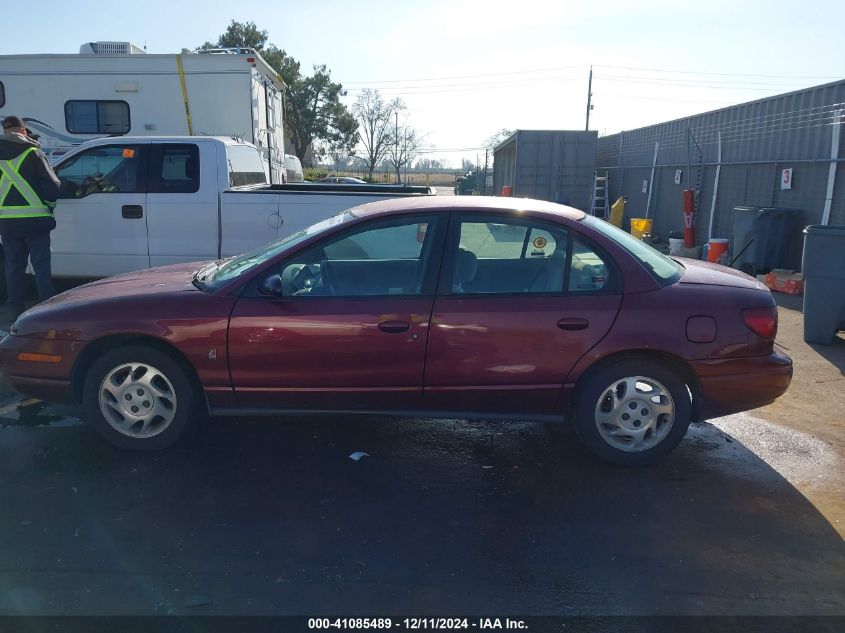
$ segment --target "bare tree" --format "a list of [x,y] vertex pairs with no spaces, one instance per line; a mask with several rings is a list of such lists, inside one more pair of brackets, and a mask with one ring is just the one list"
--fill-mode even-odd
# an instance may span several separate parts
[[489,137],[484,141],[483,146],[485,148],[493,149],[500,144],[514,133],[514,130],[503,128]]
[[392,164],[396,174],[397,183],[400,182],[401,168],[413,161],[419,153],[424,139],[418,135],[417,131],[409,126],[403,126],[394,131],[393,143],[388,146],[387,157]]
[[392,121],[394,113],[405,108],[404,103],[398,97],[386,103],[378,91],[367,88],[362,91],[352,108],[353,113],[358,123],[358,134],[363,150],[359,156],[365,161],[371,180],[375,169],[386,155],[393,141],[393,128]]

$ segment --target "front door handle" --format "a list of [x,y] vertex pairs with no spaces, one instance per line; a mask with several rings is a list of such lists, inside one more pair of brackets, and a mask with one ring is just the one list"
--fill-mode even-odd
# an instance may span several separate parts
[[403,321],[391,320],[389,321],[385,321],[378,324],[379,329],[388,333],[400,333],[410,330],[410,324]]
[[143,209],[141,205],[122,205],[122,217],[129,219],[139,219],[143,217]]
[[582,330],[587,328],[589,324],[588,320],[581,318],[562,318],[557,323],[557,327],[561,329],[561,330],[572,331]]

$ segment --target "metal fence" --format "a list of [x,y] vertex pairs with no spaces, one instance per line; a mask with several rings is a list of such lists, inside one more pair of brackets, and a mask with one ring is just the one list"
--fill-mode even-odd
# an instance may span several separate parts
[[599,138],[597,148],[597,169],[608,172],[611,200],[623,195],[627,198],[625,218],[653,218],[655,235],[683,230],[682,190],[689,188],[696,190],[696,226],[698,243],[704,243],[709,237],[732,237],[733,208],[737,206],[785,207],[805,210],[805,224],[845,224],[845,168],[841,140],[845,109],[845,84],[845,80],[747,103],[682,119]]

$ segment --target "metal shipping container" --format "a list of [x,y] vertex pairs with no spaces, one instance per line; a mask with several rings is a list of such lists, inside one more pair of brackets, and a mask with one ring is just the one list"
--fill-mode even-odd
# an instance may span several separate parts
[[513,197],[526,197],[561,203],[586,211],[590,208],[593,193],[597,131],[546,131],[518,130],[494,149],[494,191],[498,196],[504,186],[511,186]]

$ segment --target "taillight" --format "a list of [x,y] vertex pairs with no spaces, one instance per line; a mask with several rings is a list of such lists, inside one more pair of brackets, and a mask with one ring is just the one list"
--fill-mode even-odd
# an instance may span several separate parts
[[777,332],[778,320],[777,307],[766,307],[764,308],[751,308],[743,310],[743,318],[746,326],[757,335],[765,339],[775,339]]

